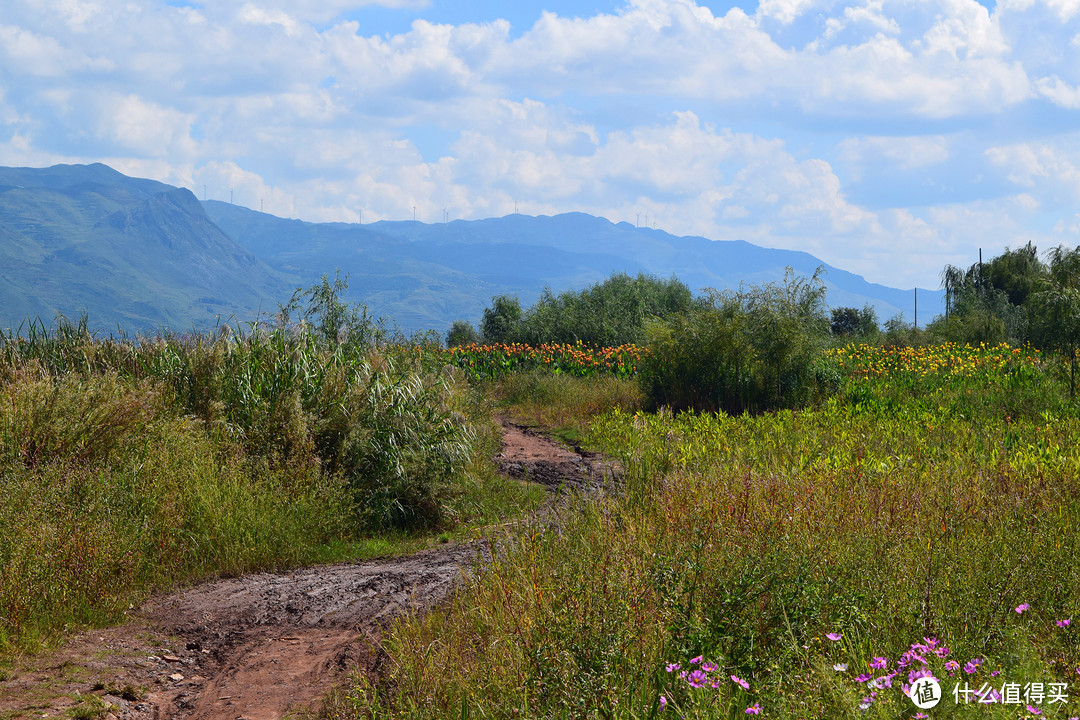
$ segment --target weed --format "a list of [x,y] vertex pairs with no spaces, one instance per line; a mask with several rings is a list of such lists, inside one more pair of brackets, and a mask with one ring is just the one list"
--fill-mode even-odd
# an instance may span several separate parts
[[[912,717],[919,711],[901,691],[913,682],[911,653],[920,654],[940,680],[998,683],[1010,682],[1075,687],[1080,651],[1073,629],[1080,589],[1074,569],[1080,519],[1080,419],[1054,369],[1039,359],[1023,360],[1024,351],[956,348],[950,371],[925,372],[907,364],[866,379],[870,361],[842,364],[839,394],[813,408],[750,416],[610,412],[592,420],[589,443],[620,456],[629,477],[625,496],[577,507],[545,526],[520,526],[502,553],[440,612],[404,620],[383,640],[391,660],[386,678],[356,695],[359,716],[394,717],[480,717],[678,717],[745,717],[751,708],[766,717]],[[747,684],[751,693],[732,702],[742,683],[727,682],[727,694],[707,695],[664,669],[700,656]],[[1015,717],[1024,705],[958,706],[945,684],[949,706],[933,715]],[[895,672],[892,687],[867,686]],[[1026,398],[1026,411],[1014,414],[1016,397]]]
[[[149,337],[134,341],[95,338],[83,324],[59,323],[53,335],[35,326],[26,337],[0,337],[0,460],[4,468],[0,492],[0,652],[37,647],[59,633],[111,621],[155,589],[202,577],[293,565],[359,549],[369,535],[448,531],[456,524],[516,510],[530,493],[491,474],[479,473],[485,410],[458,370],[434,362],[422,345],[405,348],[379,347],[363,316],[349,320],[355,327],[340,338],[329,331],[338,312],[326,282],[311,299],[318,302],[319,333],[303,326],[231,328],[217,335]],[[416,542],[390,540],[402,549]]]
[[97,720],[103,717],[115,707],[107,703],[97,696],[91,695],[86,697],[77,705],[67,711],[70,716],[73,720]]

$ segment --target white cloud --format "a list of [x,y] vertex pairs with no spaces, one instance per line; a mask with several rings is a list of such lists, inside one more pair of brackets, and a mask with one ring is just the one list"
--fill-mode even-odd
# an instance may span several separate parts
[[996,166],[1002,169],[1007,179],[1014,184],[1034,192],[1047,203],[1073,205],[1080,200],[1080,138],[1074,136],[1055,143],[1023,143],[989,148],[986,152],[987,158]]
[[[882,282],[938,271],[944,257],[966,252],[976,232],[1005,246],[1015,233],[1036,237],[1051,215],[1080,198],[1080,142],[1056,127],[1075,127],[1067,113],[1080,109],[1080,0],[1000,0],[993,12],[972,0],[762,0],[756,11],[733,8],[720,15],[690,0],[631,0],[617,11],[577,19],[538,11],[535,26],[512,29],[507,20],[443,25],[417,18],[406,33],[386,34],[347,16],[370,3],[413,13],[423,0],[232,0],[175,8],[160,0],[8,0],[0,24],[0,162],[23,164],[106,160],[120,169],[225,194],[231,186],[238,202],[308,219],[406,218],[441,219],[444,206],[457,218],[510,212],[551,213],[577,209],[631,221],[644,212],[668,230],[810,250]],[[902,174],[912,187],[945,187],[977,172],[954,198],[925,198],[917,207],[878,201],[872,209],[851,198],[890,194],[890,175]],[[1039,98],[1057,105],[1057,125],[1041,122]],[[900,251],[919,259],[905,275],[895,269]],[[862,183],[854,195],[846,178]]]
[[170,157],[178,159],[192,156],[196,150],[195,144],[190,135],[193,116],[146,101],[135,95],[101,97],[98,107],[97,134],[111,142],[118,148],[146,157]]
[[0,25],[0,57],[4,58],[3,65],[7,73],[14,73],[47,77],[60,77],[67,73],[89,70],[103,72],[111,70],[115,67],[115,63],[107,58],[90,57],[60,43],[56,38],[19,27],[7,25]]
[[775,19],[786,24],[792,22],[815,5],[815,0],[759,0],[758,16]]
[[1070,22],[1080,11],[1080,0],[1046,0],[1046,5],[1050,8],[1055,11],[1058,17],[1062,23]]
[[1061,80],[1057,75],[1047,78],[1040,78],[1036,84],[1039,93],[1061,107],[1075,110],[1080,108],[1080,87],[1073,86]]
[[237,16],[240,22],[251,25],[274,26],[280,27],[287,35],[292,36],[298,35],[302,32],[300,23],[282,10],[268,10],[258,7],[251,3],[246,3],[240,10]]

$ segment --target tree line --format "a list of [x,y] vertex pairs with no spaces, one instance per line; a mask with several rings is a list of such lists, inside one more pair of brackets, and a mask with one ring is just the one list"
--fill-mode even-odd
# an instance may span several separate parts
[[815,359],[826,345],[854,340],[895,345],[925,344],[937,342],[1030,344],[1041,349],[1060,352],[1070,359],[1071,384],[1075,389],[1075,363],[1080,341],[1080,248],[1055,247],[1042,258],[1031,242],[964,269],[948,265],[940,275],[945,294],[944,311],[923,329],[915,329],[899,315],[880,323],[872,306],[828,308],[821,268],[811,278],[797,277],[790,269],[784,282],[742,286],[736,290],[707,290],[696,297],[679,279],[618,273],[583,290],[555,294],[548,288],[534,305],[523,309],[516,297],[501,295],[483,313],[478,329],[459,319],[451,328],[446,343],[583,343],[596,346],[615,346],[628,343],[649,346],[651,353],[639,371],[641,385],[654,406],[701,410],[752,411],[795,406],[824,391],[835,381]]

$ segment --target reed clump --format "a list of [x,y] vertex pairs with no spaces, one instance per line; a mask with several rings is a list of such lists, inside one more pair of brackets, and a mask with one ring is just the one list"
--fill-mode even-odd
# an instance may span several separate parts
[[0,346],[0,652],[32,647],[69,628],[109,621],[153,590],[200,577],[279,567],[326,558],[326,546],[373,534],[444,530],[460,520],[485,482],[475,479],[479,451],[488,447],[488,418],[459,370],[424,361],[433,354],[413,353],[367,333],[328,338],[310,324],[228,326],[219,333],[128,338],[97,338],[80,322],[59,321],[53,330],[37,325],[22,335],[7,334]]

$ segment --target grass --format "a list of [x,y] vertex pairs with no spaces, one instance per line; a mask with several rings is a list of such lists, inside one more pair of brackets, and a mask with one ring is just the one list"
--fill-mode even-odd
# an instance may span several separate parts
[[636,382],[632,379],[603,376],[588,378],[565,375],[557,375],[541,370],[506,375],[490,383],[488,389],[500,413],[517,423],[533,427],[542,427],[571,445],[585,442],[591,420],[613,408],[618,408],[631,412],[641,408],[643,400]]
[[[1076,567],[1080,513],[1080,416],[1052,362],[987,348],[974,353],[959,349],[950,371],[902,365],[880,374],[855,372],[868,364],[845,365],[840,392],[819,407],[749,417],[612,411],[592,420],[589,441],[619,456],[628,470],[627,493],[602,504],[584,503],[554,523],[521,526],[508,547],[443,609],[425,617],[403,619],[385,641],[389,672],[375,685],[362,682],[327,714],[338,717],[737,718],[754,709],[773,718],[841,717],[910,718],[918,711],[900,689],[925,662],[948,696],[931,716],[1013,718],[1020,716],[1072,717],[1071,705],[1032,700],[1018,704],[955,704],[953,686],[1060,684],[1074,696],[1080,689],[1080,572]],[[704,686],[697,689],[678,673],[699,671],[710,662]],[[979,372],[955,372],[973,357],[987,361]],[[568,387],[567,409],[586,395]],[[989,367],[995,352],[1008,362]],[[539,396],[532,389],[506,398]]]
[[330,345],[304,329],[286,328],[209,336],[141,338],[140,342],[94,338],[84,327],[61,324],[57,334],[2,338],[0,352],[0,658],[36,649],[83,627],[111,623],[153,591],[204,578],[313,563],[404,553],[459,536],[536,506],[538,491],[496,475],[487,460],[496,441],[486,402],[454,370],[425,364],[396,348],[344,343]]

